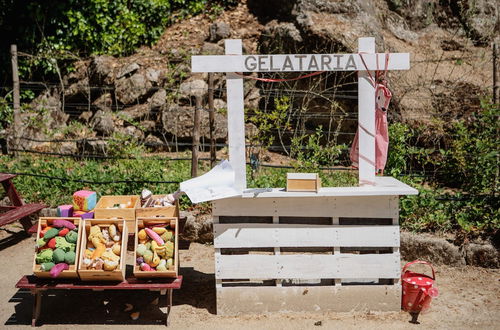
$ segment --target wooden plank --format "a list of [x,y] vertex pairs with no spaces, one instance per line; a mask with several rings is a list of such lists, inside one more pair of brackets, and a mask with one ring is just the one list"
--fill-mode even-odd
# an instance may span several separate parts
[[350,226],[328,225],[317,225],[313,226],[307,225],[279,224],[214,224],[214,247],[219,248],[249,248],[272,247],[388,247],[399,247],[400,243],[399,236],[399,226]]
[[2,185],[9,199],[14,206],[21,206],[24,204],[11,179],[7,179],[2,181]]
[[313,197],[309,197],[263,198],[242,198],[240,197],[230,198],[213,201],[213,214],[220,216],[271,216],[275,215],[282,216],[339,217],[360,217],[383,218],[391,218],[395,215],[395,210],[391,209],[390,200],[390,196],[371,196],[349,197]]
[[193,178],[198,176],[198,165],[199,153],[200,137],[201,121],[202,101],[202,97],[198,94],[195,99],[194,118],[193,132],[192,141],[192,154],[191,173],[191,177]]
[[240,197],[236,197],[234,198],[228,198],[224,199],[216,200],[212,202],[212,215],[217,216],[273,216],[275,212],[275,209],[273,204],[273,200],[268,200],[266,203],[257,198],[253,199],[244,199]]
[[399,253],[387,254],[370,254],[360,255],[343,253],[332,255],[307,254],[299,255],[259,255],[255,254],[239,255],[224,255],[216,256],[216,279],[285,279],[296,278],[300,279],[337,278],[396,278],[400,276],[399,262],[400,258]]
[[[138,195],[124,195],[120,196],[102,196],[98,201],[94,210],[94,219],[122,219],[126,220],[126,224],[129,232],[134,233],[135,229],[136,209],[140,207],[140,199]],[[119,209],[110,208],[115,204],[126,204],[130,202],[132,203],[132,207],[128,208],[117,208]]]
[[[359,158],[358,162],[359,172],[359,185],[375,185],[375,112],[375,81],[371,80],[375,78],[375,71],[360,70],[358,73],[358,123],[359,149]],[[363,54],[363,58],[370,57],[364,53],[375,53],[375,38],[358,38],[358,51]],[[386,63],[384,61],[379,63]]]
[[17,176],[16,175],[7,173],[0,173],[0,182],[8,180],[13,178]]
[[410,195],[417,195],[419,191],[392,177],[375,177],[375,186],[339,187],[325,187],[320,189],[318,193],[310,192],[288,192],[281,188],[275,188],[268,191],[264,191],[255,188],[244,190],[242,197],[245,198],[271,198],[284,197],[288,198],[297,197],[329,197],[327,196],[337,197],[346,196],[344,197],[363,196],[387,196]]
[[[226,73],[228,129],[229,160],[235,174],[235,184],[236,188],[242,190],[246,189],[246,164],[245,141],[244,99],[244,94],[243,81],[242,77],[232,73]],[[242,42],[239,38],[238,40],[225,40],[225,51],[226,55],[242,55]],[[223,69],[221,72],[235,72],[235,71]],[[233,56],[225,56],[225,58],[229,58]]]
[[[367,67],[370,70],[384,69],[386,54],[384,53],[362,55],[366,65],[365,66],[359,54],[297,54],[257,55],[241,55],[241,52],[232,56],[216,55],[191,56],[191,66],[192,72],[287,72],[310,71],[360,71],[365,72]],[[409,53],[389,53],[389,57],[388,70],[408,70],[410,66],[410,57]],[[374,53],[374,48],[370,50],[360,47],[359,51]],[[233,42],[241,42],[241,40],[225,40]],[[370,38],[360,38],[361,40]]]
[[42,204],[26,204],[1,214],[0,215],[0,226],[11,223],[15,221],[19,220],[39,211],[46,206]]
[[[281,254],[281,250],[280,247],[275,247],[274,249],[274,253],[275,255],[279,255]],[[279,217],[277,216],[273,216],[273,224],[275,225],[279,224]],[[282,280],[278,279],[277,278],[276,282],[275,282],[277,287],[281,287],[282,285]]]
[[217,315],[259,314],[269,312],[325,312],[330,311],[334,312],[371,311],[401,311],[401,286],[397,285],[364,285],[362,286],[311,286],[289,287],[225,287],[217,289]]
[[400,241],[399,226],[394,225],[392,226],[341,226],[337,227],[338,235],[338,242],[334,245],[341,247],[400,247]]
[[[175,217],[179,218],[179,203],[180,202],[176,201],[176,205],[159,207],[141,207],[139,200],[138,206],[135,210],[135,218],[144,217],[153,217],[157,216],[168,217]],[[167,195],[153,195],[152,197],[155,199],[164,197]]]
[[41,279],[34,276],[23,276],[17,283],[15,287],[21,289],[60,289],[64,290],[68,289],[73,290],[148,290],[175,289],[181,289],[183,277],[180,274],[177,278],[148,280],[138,279],[132,276],[127,277],[123,282],[102,282],[98,281],[94,282],[88,282],[75,279],[73,280],[63,279],[59,281],[55,281],[52,279]]
[[394,213],[394,209],[391,209],[390,200],[391,196],[360,196],[356,197],[336,197],[335,202],[335,210],[334,215],[338,217],[358,217],[381,218],[392,218]]

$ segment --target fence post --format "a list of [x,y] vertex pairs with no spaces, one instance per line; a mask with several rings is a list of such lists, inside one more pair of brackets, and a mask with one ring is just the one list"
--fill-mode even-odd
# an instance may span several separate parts
[[195,97],[196,103],[195,101],[194,124],[193,131],[192,154],[192,161],[191,176],[196,178],[198,170],[199,149],[200,135],[200,130],[201,118],[200,113],[202,110],[202,96],[198,95]]
[[498,93],[497,74],[497,50],[496,43],[495,40],[492,44],[492,48],[493,74],[493,104],[497,104],[498,102]]
[[215,133],[215,120],[214,97],[214,80],[213,73],[208,73],[208,104],[209,112],[210,146],[210,161],[211,167],[214,167],[216,160],[216,149],[214,133]]
[[10,49],[11,53],[12,74],[13,84],[13,131],[12,129],[14,139],[13,144],[16,149],[19,147],[19,140],[21,124],[20,111],[20,88],[19,79],[18,66],[17,45],[12,44]]

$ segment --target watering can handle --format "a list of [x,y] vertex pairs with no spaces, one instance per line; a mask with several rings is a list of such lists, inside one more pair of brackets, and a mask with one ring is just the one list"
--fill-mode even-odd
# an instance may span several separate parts
[[435,280],[435,272],[433,266],[429,263],[425,261],[417,260],[410,262],[406,264],[403,268],[402,273],[404,273],[409,266],[416,264],[425,264],[429,266],[431,268],[432,272],[432,279]]

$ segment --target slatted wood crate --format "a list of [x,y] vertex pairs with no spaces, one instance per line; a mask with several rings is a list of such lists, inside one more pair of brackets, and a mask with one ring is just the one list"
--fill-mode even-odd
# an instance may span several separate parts
[[[73,223],[78,229],[78,237],[77,242],[75,248],[75,264],[69,266],[69,270],[63,270],[56,279],[61,279],[78,278],[77,267],[79,257],[81,241],[81,235],[82,229],[80,225],[82,219],[74,217],[40,217],[38,221],[37,228],[37,235],[36,237],[37,241],[40,237],[40,234],[43,226],[52,226],[54,220],[61,219],[69,221]],[[36,252],[33,261],[33,274],[38,277],[43,278],[52,278],[49,271],[43,271],[40,269],[41,265],[36,263]]]
[[[127,228],[129,233],[134,233],[135,227],[136,214],[136,210],[140,205],[140,200],[139,196],[131,195],[127,195],[117,196],[114,195],[110,196],[102,196],[97,203],[94,212],[94,219],[122,219],[126,221]],[[116,204],[129,204],[130,202],[130,207],[122,208],[111,208]]]
[[400,238],[398,222],[398,196],[334,196],[306,195],[279,193],[281,197],[229,198],[213,202],[216,289],[217,295],[217,314],[227,315],[281,311],[341,311],[364,310],[395,311],[400,309],[401,294],[400,277]]
[[[135,277],[140,278],[176,278],[178,275],[179,268],[178,239],[179,241],[178,234],[179,229],[178,224],[178,217],[167,217],[163,218],[153,217],[145,217],[143,218],[138,218],[136,221],[135,235],[134,242],[134,256],[133,273]],[[170,229],[174,231],[174,257],[173,255],[174,266],[172,270],[162,271],[141,271],[140,266],[136,264],[137,254],[137,248],[139,241],[137,233],[146,226],[150,224],[163,224],[166,223],[170,223]]]
[[[80,238],[81,242],[80,247],[80,252],[78,266],[78,275],[82,281],[122,281],[125,279],[126,265],[126,250],[128,239],[128,232],[127,225],[125,220],[111,219],[85,219],[81,227],[82,232]],[[83,265],[83,261],[87,247],[88,236],[92,226],[97,225],[102,228],[108,228],[111,224],[115,225],[120,233],[121,237],[121,248],[119,265],[115,270],[111,271],[99,270],[85,269]]]

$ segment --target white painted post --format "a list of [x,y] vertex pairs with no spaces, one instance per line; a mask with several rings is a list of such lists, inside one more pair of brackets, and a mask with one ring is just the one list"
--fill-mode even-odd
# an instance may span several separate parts
[[[374,71],[364,71],[358,71],[358,105],[359,157],[359,185],[374,185],[375,177],[375,87],[370,80],[370,76],[375,77]],[[358,39],[358,51],[361,53],[375,53],[375,39],[371,37],[367,38],[362,38]]]
[[[228,135],[229,153],[229,161],[235,172],[235,187],[242,190],[246,189],[246,169],[245,136],[244,107],[244,95],[243,80],[241,76],[228,72],[226,74],[227,96]],[[233,39],[231,40],[225,40],[225,55],[242,55],[242,41],[239,39]]]

